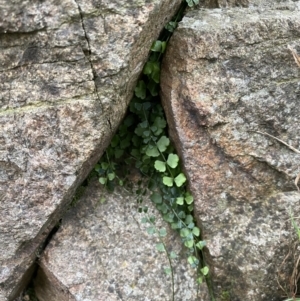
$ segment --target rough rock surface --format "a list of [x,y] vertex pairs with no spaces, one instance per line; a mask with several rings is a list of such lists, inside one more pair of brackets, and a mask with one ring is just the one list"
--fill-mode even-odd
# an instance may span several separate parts
[[[212,272],[212,284],[217,300],[275,301],[284,296],[293,294],[293,287],[289,281],[295,264],[292,257],[293,243],[297,243],[289,215],[300,216],[300,194],[293,183],[300,170],[300,155],[273,138],[257,131],[268,133],[286,142],[299,150],[300,146],[299,100],[300,86],[300,71],[287,47],[289,44],[300,52],[300,1],[287,2],[285,8],[271,10],[256,8],[234,8],[226,10],[217,9],[192,11],[186,15],[169,43],[161,74],[162,95],[170,128],[170,133],[182,157],[195,199],[195,211],[202,228],[203,238],[207,241],[208,249],[205,255]],[[299,256],[299,248],[294,255]]]
[[199,3],[204,7],[209,8],[224,8],[233,7],[237,6],[248,7],[249,3],[249,0],[205,0]]
[[[155,225],[157,229],[167,228],[167,235],[163,239],[169,253],[175,252],[179,257],[172,260],[175,288],[175,301],[202,300],[197,298],[197,287],[195,279],[195,270],[188,265],[186,255],[179,236],[169,228],[162,220],[158,212],[149,201],[145,198],[142,205],[148,207],[148,213],[138,213],[138,205],[136,199],[136,194],[122,188],[111,194],[105,191],[96,180],[89,185],[79,203],[66,214],[59,229],[45,250],[40,260],[40,266],[36,280],[35,290],[40,301],[85,300],[146,300],[157,301],[172,300],[172,288],[171,275],[166,275],[163,268],[169,268],[168,259],[165,252],[157,252],[155,245],[160,242],[157,236],[149,235],[146,230],[152,225],[142,223],[142,218],[156,217]],[[106,199],[105,203],[99,203],[102,196]]]
[[204,0],[200,1],[200,6],[206,8],[220,8],[241,7],[259,7],[260,9],[266,7],[264,8],[270,9],[271,7],[281,9],[285,9],[288,7],[292,7],[296,4],[292,3],[297,1],[287,0]]
[[91,0],[51,0],[43,1],[35,0],[19,1],[1,0],[0,5],[1,16],[0,21],[0,288],[1,294],[10,300],[16,296],[24,284],[22,278],[34,260],[39,246],[59,218],[79,183],[84,179],[101,155],[124,114],[139,74],[145,62],[151,44],[167,21],[176,12],[181,0],[156,0],[152,1],[140,0],[105,1]]

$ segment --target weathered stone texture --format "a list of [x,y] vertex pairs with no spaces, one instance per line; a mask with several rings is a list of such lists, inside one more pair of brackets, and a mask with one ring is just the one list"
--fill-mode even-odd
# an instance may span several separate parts
[[77,186],[86,176],[101,155],[123,116],[133,91],[135,83],[143,66],[152,42],[158,35],[164,24],[175,12],[181,1],[136,1],[77,1],[71,0],[55,1],[2,1],[0,3],[1,16],[0,21],[0,201],[0,290],[9,300],[14,298],[23,285],[21,279],[25,272],[33,262],[36,250],[59,218]]
[[[188,301],[209,300],[197,298],[196,271],[188,265],[186,252],[179,236],[168,227],[152,204],[146,197],[141,206],[148,206],[148,213],[138,213],[138,205],[135,192],[130,192],[122,188],[111,194],[107,192],[97,181],[93,181],[88,187],[76,207],[71,209],[63,219],[60,229],[54,236],[44,252],[40,260],[40,266],[35,283],[35,290],[40,301],[83,300],[149,300],[153,301],[172,300],[172,286],[171,275],[166,275],[163,268],[169,268],[168,258],[165,253],[157,252],[155,245],[160,242],[157,237],[146,233],[150,225],[141,222],[143,217],[148,218],[154,215],[157,231],[165,226],[168,234],[163,239],[169,253],[173,251],[178,254],[179,258],[172,260],[175,289],[175,300]],[[107,200],[104,204],[99,203],[102,196]]]
[[284,9],[295,6],[295,1],[289,0],[204,0],[200,1],[200,5],[201,7],[210,8],[221,8],[242,7],[258,7],[261,9],[265,8],[269,9],[271,8]]
[[249,3],[249,0],[205,0],[201,2],[200,2],[204,7],[209,8],[224,8],[233,7],[237,6],[248,7]]
[[[297,217],[300,212],[300,195],[293,182],[299,171],[300,155],[274,139],[254,131],[265,132],[278,137],[300,150],[299,97],[300,90],[299,77],[300,71],[286,46],[290,45],[300,51],[300,22],[299,1],[287,3],[290,10],[243,9],[235,8],[224,10],[196,10],[188,13],[171,39],[163,65],[161,78],[162,94],[172,137],[180,152],[195,198],[195,211],[202,228],[202,234],[208,245],[208,250],[205,255],[212,272],[212,281],[217,300],[224,300],[224,296],[229,296],[230,300],[260,301],[281,300],[281,296],[292,293],[288,283],[294,264],[290,257],[285,259],[296,239],[289,219],[291,211]],[[277,279],[286,291],[280,290]]]

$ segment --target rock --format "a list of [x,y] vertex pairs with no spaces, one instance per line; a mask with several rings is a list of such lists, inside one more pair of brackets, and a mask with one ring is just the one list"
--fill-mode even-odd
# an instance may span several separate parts
[[223,8],[240,6],[244,7],[248,7],[249,3],[249,0],[203,0],[205,1],[201,4],[205,7],[208,8]]
[[263,8],[270,9],[270,7],[276,8],[280,10],[282,9],[286,9],[287,7],[291,7],[295,6],[295,2],[294,4],[292,0],[276,0],[278,1],[270,0],[204,0],[200,1],[200,6],[206,8],[221,8],[244,7],[258,7],[261,9]]
[[181,156],[195,200],[195,213],[201,227],[203,237],[207,242],[208,249],[204,255],[211,269],[212,286],[217,300],[249,300],[261,301],[282,300],[282,296],[293,295],[296,283],[289,282],[299,254],[298,241],[290,219],[291,215],[300,216],[300,195],[293,181],[299,173],[300,155],[264,132],[284,141],[300,150],[299,95],[300,91],[299,78],[300,72],[287,45],[300,50],[299,40],[300,24],[299,12],[300,2],[287,2],[286,10],[251,8],[235,8],[224,10],[193,10],[186,15],[170,41],[163,64],[161,77],[162,97],[170,129],[170,133]]
[[40,1],[36,0],[12,1],[5,0],[1,2],[0,37],[0,228],[0,292],[9,300],[13,300],[31,277],[23,277],[34,261],[39,248],[70,202],[76,188],[84,179],[99,159],[125,113],[138,77],[146,60],[151,45],[164,25],[172,16],[180,5],[180,0],[131,1],[57,0]]
[[[169,253],[174,252],[180,257],[172,260],[175,290],[175,300],[197,300],[196,270],[192,269],[187,262],[186,250],[184,250],[179,235],[168,227],[152,204],[146,197],[141,205],[148,207],[148,213],[139,213],[135,192],[127,191],[123,188],[118,189],[113,193],[108,193],[97,181],[93,181],[89,185],[76,207],[72,208],[63,219],[59,230],[54,236],[45,250],[40,260],[40,266],[35,283],[36,294],[40,301],[83,300],[172,300],[172,284],[171,275],[166,275],[163,268],[170,268],[166,252],[158,252],[155,246],[160,242],[157,235],[153,236],[147,233],[152,224],[142,223],[142,218],[155,217],[155,227],[158,231],[166,227],[167,235],[162,239]],[[105,198],[105,203],[100,203],[100,198]]]

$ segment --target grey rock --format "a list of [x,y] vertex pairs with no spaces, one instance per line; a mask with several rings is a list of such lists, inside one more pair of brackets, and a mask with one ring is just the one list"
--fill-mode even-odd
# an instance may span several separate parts
[[[288,9],[286,8],[291,9],[292,7],[299,6],[299,4],[294,3],[298,1],[288,0],[204,0],[200,1],[200,7],[213,9],[218,8],[224,9],[235,7],[245,7],[243,8],[250,7],[258,7],[261,9],[265,8],[268,9],[273,8],[281,10]],[[244,12],[247,13],[247,11]]]
[[57,0],[39,1],[17,1],[1,0],[0,5],[1,16],[0,21],[0,276],[0,289],[8,300],[14,299],[30,277],[23,277],[34,261],[40,245],[67,207],[77,186],[87,175],[100,157],[124,115],[138,77],[146,60],[151,44],[157,37],[164,24],[170,19],[177,9],[181,1],[145,1],[91,1]]
[[[142,205],[137,204],[135,189],[131,192],[121,188],[112,193],[108,193],[97,181],[93,181],[88,187],[76,206],[69,211],[63,219],[60,229],[54,236],[42,255],[40,262],[40,266],[35,283],[35,291],[40,301],[82,300],[147,300],[156,301],[173,300],[172,293],[172,277],[164,272],[164,268],[170,267],[166,253],[157,251],[156,244],[161,242],[157,236],[148,234],[146,229],[152,226],[142,222],[142,218],[155,217],[155,227],[157,231],[165,227],[168,234],[162,238],[169,253],[174,252],[179,256],[172,260],[175,293],[174,300],[178,301],[199,300],[205,301],[210,299],[197,298],[196,270],[191,268],[187,262],[187,256],[179,235],[168,227],[150,201],[145,197]],[[147,206],[149,212],[143,213],[138,212],[139,206]],[[105,199],[105,203],[100,202],[101,197]]]
[[205,0],[201,3],[203,7],[208,8],[224,8],[240,6],[244,7],[248,7],[249,3],[249,0]]
[[284,141],[299,150],[300,144],[299,70],[287,45],[300,51],[299,36],[300,28],[299,1],[295,1],[292,6],[283,10],[259,8],[233,8],[225,10],[193,10],[186,15],[170,41],[162,68],[162,96],[170,128],[170,133],[180,153],[195,199],[195,212],[208,247],[205,257],[210,266],[213,289],[217,300],[275,301],[294,294],[295,284],[290,285],[290,279],[299,254],[299,243],[290,219],[291,215],[300,216],[300,194],[293,182],[300,171],[300,155],[273,138],[257,131],[267,133]]

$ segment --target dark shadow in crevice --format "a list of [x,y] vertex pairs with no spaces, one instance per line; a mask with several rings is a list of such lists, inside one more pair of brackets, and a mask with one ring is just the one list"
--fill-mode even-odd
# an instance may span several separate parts
[[[40,247],[37,252],[36,257],[37,255],[36,260],[31,267],[27,274],[31,279],[27,281],[30,283],[28,285],[19,296],[13,301],[39,301],[35,294],[34,286],[33,282],[37,275],[38,267],[38,263],[39,258],[43,252],[46,248],[48,244],[51,240],[52,238],[59,229],[61,222],[61,218],[59,221],[50,232],[44,242]],[[26,275],[23,276],[26,277]]]

